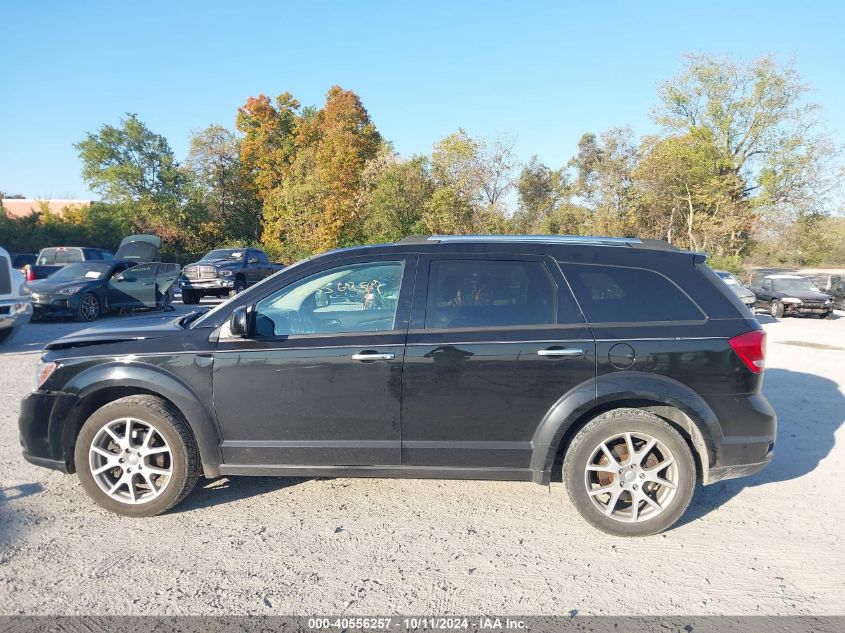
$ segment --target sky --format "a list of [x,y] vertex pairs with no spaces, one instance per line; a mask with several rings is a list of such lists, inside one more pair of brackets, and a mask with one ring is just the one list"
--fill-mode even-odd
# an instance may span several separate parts
[[233,129],[236,112],[249,96],[290,92],[305,105],[322,105],[327,89],[335,84],[358,93],[380,132],[404,155],[429,152],[435,141],[460,128],[479,136],[511,135],[521,161],[535,154],[550,167],[561,167],[573,154],[581,134],[629,124],[639,136],[656,130],[648,114],[657,101],[657,86],[678,71],[685,51],[751,57],[772,53],[781,61],[793,61],[812,90],[811,99],[823,106],[826,125],[838,143],[845,143],[845,2],[617,2],[425,1],[269,2],[237,1],[38,2],[0,1],[0,191],[37,198],[97,198],[84,184],[74,144],[106,123],[115,124],[129,111],[167,138],[179,161],[186,156],[191,132],[217,122]]

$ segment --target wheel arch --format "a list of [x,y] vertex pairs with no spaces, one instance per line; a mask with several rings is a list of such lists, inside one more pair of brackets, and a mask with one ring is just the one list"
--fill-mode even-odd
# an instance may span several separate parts
[[698,475],[703,483],[709,483],[710,465],[715,462],[717,440],[722,434],[717,418],[708,404],[690,388],[671,378],[659,375],[623,371],[603,376],[592,382],[594,398],[587,398],[587,383],[569,392],[557,401],[545,416],[534,435],[531,465],[534,482],[546,485],[552,480],[552,476],[576,433],[593,418],[607,411],[620,408],[635,408],[648,411],[667,421],[678,431],[690,447],[696,460]]
[[204,473],[208,477],[218,477],[221,459],[220,448],[220,438],[212,412],[208,410],[191,387],[171,374],[156,367],[121,363],[105,363],[81,372],[64,387],[63,391],[77,396],[77,404],[58,420],[51,421],[49,431],[51,445],[60,446],[69,472],[75,472],[74,453],[75,443],[82,426],[94,411],[111,402],[130,395],[152,395],[167,401],[179,411],[186,421],[196,441]]

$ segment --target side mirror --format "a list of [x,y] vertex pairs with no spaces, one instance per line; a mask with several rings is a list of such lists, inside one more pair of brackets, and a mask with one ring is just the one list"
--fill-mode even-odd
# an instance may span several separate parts
[[248,264],[255,264],[259,263],[259,261],[257,257],[250,257],[247,261]]
[[135,279],[130,276],[126,276],[125,274],[121,273],[116,277],[116,281],[119,282],[130,282],[135,281],[133,280]]
[[247,308],[244,306],[238,306],[233,312],[230,318],[229,325],[229,329],[232,335],[242,337],[246,337],[248,333],[248,319]]

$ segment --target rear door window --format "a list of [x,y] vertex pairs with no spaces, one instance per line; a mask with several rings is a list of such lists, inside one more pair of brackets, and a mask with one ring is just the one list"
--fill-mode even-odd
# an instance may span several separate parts
[[42,250],[39,256],[38,265],[61,265],[80,262],[84,261],[82,254],[81,249],[77,248],[72,248],[57,247],[53,248],[47,248]]
[[675,284],[659,273],[645,269],[611,266],[575,264],[560,264],[588,321],[594,323],[623,322],[686,321],[706,318],[698,306]]
[[557,288],[543,263],[535,261],[462,260],[433,260],[430,265],[425,323],[425,329],[456,329],[482,327],[496,327],[556,324],[557,306]]

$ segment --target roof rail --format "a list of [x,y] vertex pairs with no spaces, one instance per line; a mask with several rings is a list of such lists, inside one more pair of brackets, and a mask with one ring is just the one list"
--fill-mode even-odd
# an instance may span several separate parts
[[434,235],[430,236],[410,236],[403,239],[400,244],[434,242],[438,243],[459,242],[528,242],[551,243],[598,244],[624,246],[632,246],[642,244],[642,240],[638,238],[591,236],[552,235]]

